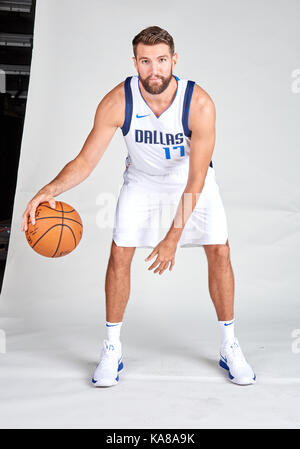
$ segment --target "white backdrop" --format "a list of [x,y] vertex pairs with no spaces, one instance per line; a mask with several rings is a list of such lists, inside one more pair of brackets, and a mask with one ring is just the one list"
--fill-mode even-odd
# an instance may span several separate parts
[[[298,407],[300,376],[298,345],[295,336],[299,327],[299,194],[298,168],[300,95],[299,26],[300,4],[295,0],[234,1],[153,1],[147,4],[138,1],[109,3],[98,0],[37,0],[31,74],[8,258],[0,304],[1,317],[0,328],[6,332],[8,350],[1,356],[0,427],[162,427],[298,427],[300,422]],[[126,152],[120,129],[90,178],[80,185],[56,198],[72,205],[80,212],[84,225],[83,239],[75,252],[61,259],[45,259],[31,250],[20,230],[23,210],[36,191],[56,176],[63,166],[77,155],[91,129],[96,108],[102,97],[118,83],[135,72],[132,60],[131,39],[148,25],[159,25],[172,33],[179,59],[175,74],[196,81],[211,95],[217,107],[217,139],[213,160],[227,216],[232,263],[235,277],[236,321],[237,336],[259,379],[255,387],[240,389],[229,383],[217,366],[220,335],[214,310],[208,293],[207,262],[202,248],[178,249],[174,270],[159,276],[147,271],[144,259],[151,251],[137,248],[132,267],[132,287],[130,301],[125,314],[122,336],[126,369],[117,388],[101,391],[90,388],[89,379],[97,362],[104,333],[105,309],[104,282],[112,235],[112,226],[101,230],[96,222],[103,210],[103,193],[116,197],[122,182]],[[241,404],[247,404],[245,414],[240,414]]]

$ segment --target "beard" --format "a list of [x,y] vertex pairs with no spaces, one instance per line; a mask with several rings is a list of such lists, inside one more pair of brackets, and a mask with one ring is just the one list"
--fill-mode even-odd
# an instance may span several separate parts
[[157,82],[159,80],[153,81],[148,80],[152,77],[150,75],[147,79],[142,79],[140,75],[139,76],[140,81],[144,88],[147,92],[153,95],[160,94],[167,88],[172,78],[172,70],[169,76],[170,77],[156,76],[162,81],[161,83]]

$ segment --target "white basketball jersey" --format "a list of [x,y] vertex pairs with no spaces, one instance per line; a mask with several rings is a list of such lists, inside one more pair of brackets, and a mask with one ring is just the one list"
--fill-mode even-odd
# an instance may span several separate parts
[[[124,84],[126,102],[125,113],[125,120],[121,129],[128,149],[128,155],[126,159],[126,167],[131,166],[136,169],[152,175],[163,175],[169,173],[172,168],[185,166],[189,163],[191,131],[188,126],[189,110],[195,82],[179,78],[180,77],[174,75],[177,82],[177,90],[174,98],[170,106],[157,117],[152,110],[143,97],[140,90],[138,76],[127,77]],[[213,167],[212,160],[209,165]]]

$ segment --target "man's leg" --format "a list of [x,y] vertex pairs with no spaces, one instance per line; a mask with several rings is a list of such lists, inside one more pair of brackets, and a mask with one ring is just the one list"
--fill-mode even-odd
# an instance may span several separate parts
[[92,381],[95,386],[104,387],[115,385],[119,382],[119,372],[123,369],[122,350],[121,342],[119,338],[124,312],[129,298],[130,290],[130,272],[131,262],[135,251],[135,247],[119,247],[112,241],[111,251],[107,269],[105,285],[106,299],[106,329],[107,337],[104,341],[102,352],[99,363],[94,374]]
[[217,315],[222,332],[222,339],[219,365],[227,371],[231,381],[240,385],[246,385],[255,383],[256,377],[252,369],[246,360],[239,345],[238,341],[234,336],[234,277],[230,259],[230,249],[228,239],[224,245],[203,245],[207,256],[209,277],[209,291],[216,310]]
[[116,323],[121,322],[123,317],[130,293],[130,269],[133,256],[135,251],[135,247],[125,247],[117,246],[113,240],[112,243],[110,256],[107,269],[105,285],[106,301],[106,321]]
[[228,241],[224,244],[210,245],[203,245],[207,257],[208,265],[209,289],[210,295],[216,310],[216,313],[219,321],[228,321],[233,319],[234,315],[234,277],[230,259],[230,249]]

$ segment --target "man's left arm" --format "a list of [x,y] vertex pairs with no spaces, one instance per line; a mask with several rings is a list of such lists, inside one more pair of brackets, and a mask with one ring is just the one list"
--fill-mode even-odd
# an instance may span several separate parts
[[173,240],[178,243],[184,227],[195,207],[204,185],[208,169],[213,153],[215,142],[215,123],[216,115],[214,103],[206,93],[205,96],[201,96],[194,104],[191,104],[190,119],[191,140],[190,147],[189,173],[187,183],[183,193],[174,219],[170,229],[165,238]]
[[216,115],[214,103],[206,92],[199,87],[195,85],[195,91],[191,102],[189,118],[189,127],[191,131],[190,156],[189,163],[189,171],[187,183],[179,203],[176,214],[169,230],[164,239],[157,245],[149,256],[144,260],[149,261],[157,254],[155,262],[148,268],[149,270],[156,268],[154,273],[158,272],[162,274],[171,262],[169,270],[171,271],[175,263],[175,252],[184,227],[195,207],[204,185],[210,161],[213,153],[215,141],[215,123]]

